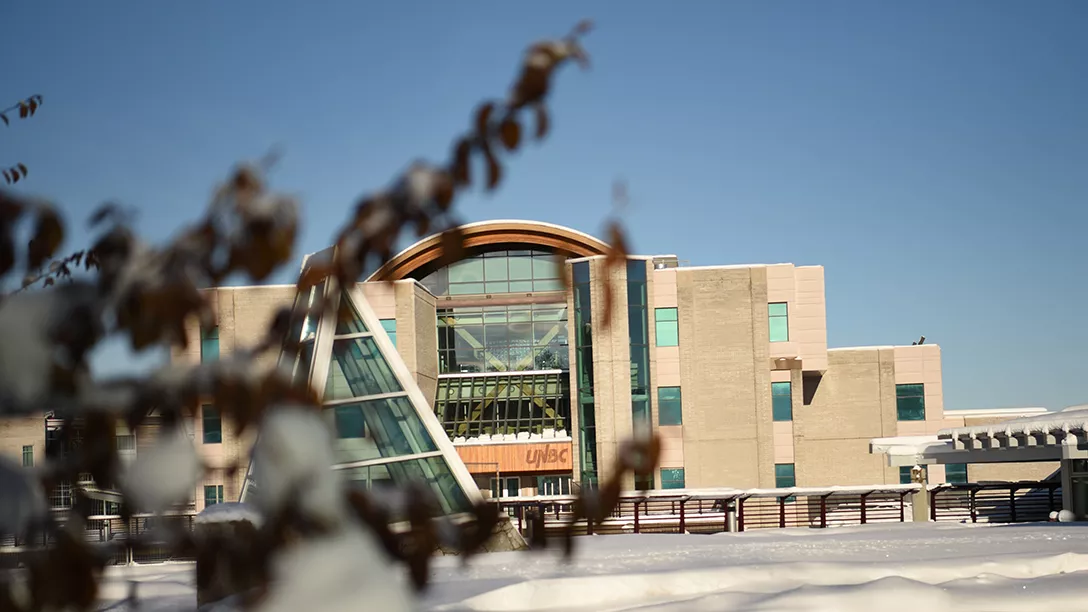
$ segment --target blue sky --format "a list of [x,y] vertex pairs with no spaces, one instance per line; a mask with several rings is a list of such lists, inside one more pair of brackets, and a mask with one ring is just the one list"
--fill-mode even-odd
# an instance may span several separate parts
[[[200,213],[212,186],[239,160],[256,157],[277,144],[285,154],[273,177],[276,188],[299,194],[308,212],[299,252],[324,247],[358,195],[384,184],[414,158],[441,159],[480,99],[504,94],[527,43],[566,32],[580,18],[593,17],[598,27],[585,42],[594,62],[591,71],[563,70],[553,100],[553,134],[513,158],[501,189],[494,195],[471,194],[457,204],[463,219],[534,218],[597,233],[610,209],[611,182],[626,178],[632,201],[625,218],[636,253],[675,253],[693,265],[786,262],[825,265],[830,345],[908,344],[922,334],[943,348],[946,407],[1063,406],[1088,400],[1084,363],[1088,332],[1081,310],[1086,294],[1084,235],[1088,215],[1088,4],[1076,0],[1039,2],[984,1],[568,2],[198,2],[20,2],[4,8],[4,98],[11,101],[36,92],[46,97],[38,116],[3,131],[2,164],[24,161],[31,170],[25,189],[57,199],[79,225],[95,205],[109,198],[140,209],[140,231],[157,240]],[[123,368],[128,361],[112,347],[100,359],[106,369]]]

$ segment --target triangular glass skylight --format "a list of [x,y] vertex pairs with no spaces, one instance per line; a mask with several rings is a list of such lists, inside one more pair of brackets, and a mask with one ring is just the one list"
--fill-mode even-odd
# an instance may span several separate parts
[[[438,497],[446,514],[454,514],[468,510],[471,503],[479,499],[479,491],[438,420],[430,404],[421,392],[357,286],[341,292],[330,279],[297,299],[312,302],[325,292],[336,301],[328,312],[338,313],[315,321],[303,320],[292,322],[292,333],[302,340],[301,350],[281,355],[280,364],[293,364],[295,379],[304,379],[321,392],[325,418],[335,435],[334,450],[337,469],[352,483],[369,489],[415,481],[429,484]],[[255,466],[251,466],[241,499],[248,502],[257,493],[251,479]]]

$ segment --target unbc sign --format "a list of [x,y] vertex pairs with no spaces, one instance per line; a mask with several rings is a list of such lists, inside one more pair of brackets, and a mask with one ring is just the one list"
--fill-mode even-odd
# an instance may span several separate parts
[[569,470],[573,469],[571,445],[569,442],[539,443],[479,444],[457,445],[456,449],[470,472],[477,473],[512,472],[549,472]]
[[526,450],[525,457],[525,463],[531,469],[560,469],[569,465],[569,448],[563,448],[558,449],[554,446],[542,448],[531,448]]

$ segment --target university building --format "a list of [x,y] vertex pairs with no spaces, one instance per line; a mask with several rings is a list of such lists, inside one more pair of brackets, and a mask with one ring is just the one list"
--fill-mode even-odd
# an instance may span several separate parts
[[[640,427],[652,428],[664,441],[660,467],[647,481],[626,483],[629,489],[736,488],[886,484],[910,481],[909,467],[893,466],[869,449],[873,438],[934,435],[940,430],[1038,413],[1041,409],[944,412],[940,346],[930,344],[829,349],[823,267],[787,264],[681,267],[675,255],[631,256],[624,267],[605,268],[606,243],[573,229],[531,221],[490,221],[463,226],[468,256],[443,266],[437,235],[413,244],[356,287],[334,288],[323,284],[313,291],[339,293],[339,315],[296,323],[304,350],[277,359],[322,392],[330,425],[337,431],[336,456],[351,477],[373,487],[411,475],[426,477],[456,505],[460,498],[453,483],[472,484],[491,496],[565,494],[608,478],[620,443]],[[173,356],[179,363],[215,359],[257,342],[274,312],[295,297],[293,285],[209,289],[219,317],[216,329],[191,329],[202,341]],[[253,481],[244,474],[228,476],[227,465],[247,457],[253,440],[236,437],[212,406],[204,405],[192,431],[213,471],[195,496],[197,506],[240,498]],[[1058,467],[1053,462],[988,465],[945,464],[929,466],[929,482],[1044,479]],[[613,287],[612,313],[605,313],[604,283]],[[381,360],[384,351],[395,351],[401,359]],[[410,377],[419,393],[403,391]],[[564,291],[564,273],[572,280],[572,291]],[[462,462],[441,460],[456,451]],[[413,418],[421,410],[436,417]]]

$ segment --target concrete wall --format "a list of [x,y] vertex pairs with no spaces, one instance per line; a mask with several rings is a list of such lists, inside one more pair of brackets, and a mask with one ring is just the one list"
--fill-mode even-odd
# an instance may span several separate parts
[[0,418],[0,454],[12,460],[18,465],[22,465],[23,457],[23,446],[33,446],[33,455],[34,465],[39,465],[45,463],[45,418],[42,413],[25,416]]

